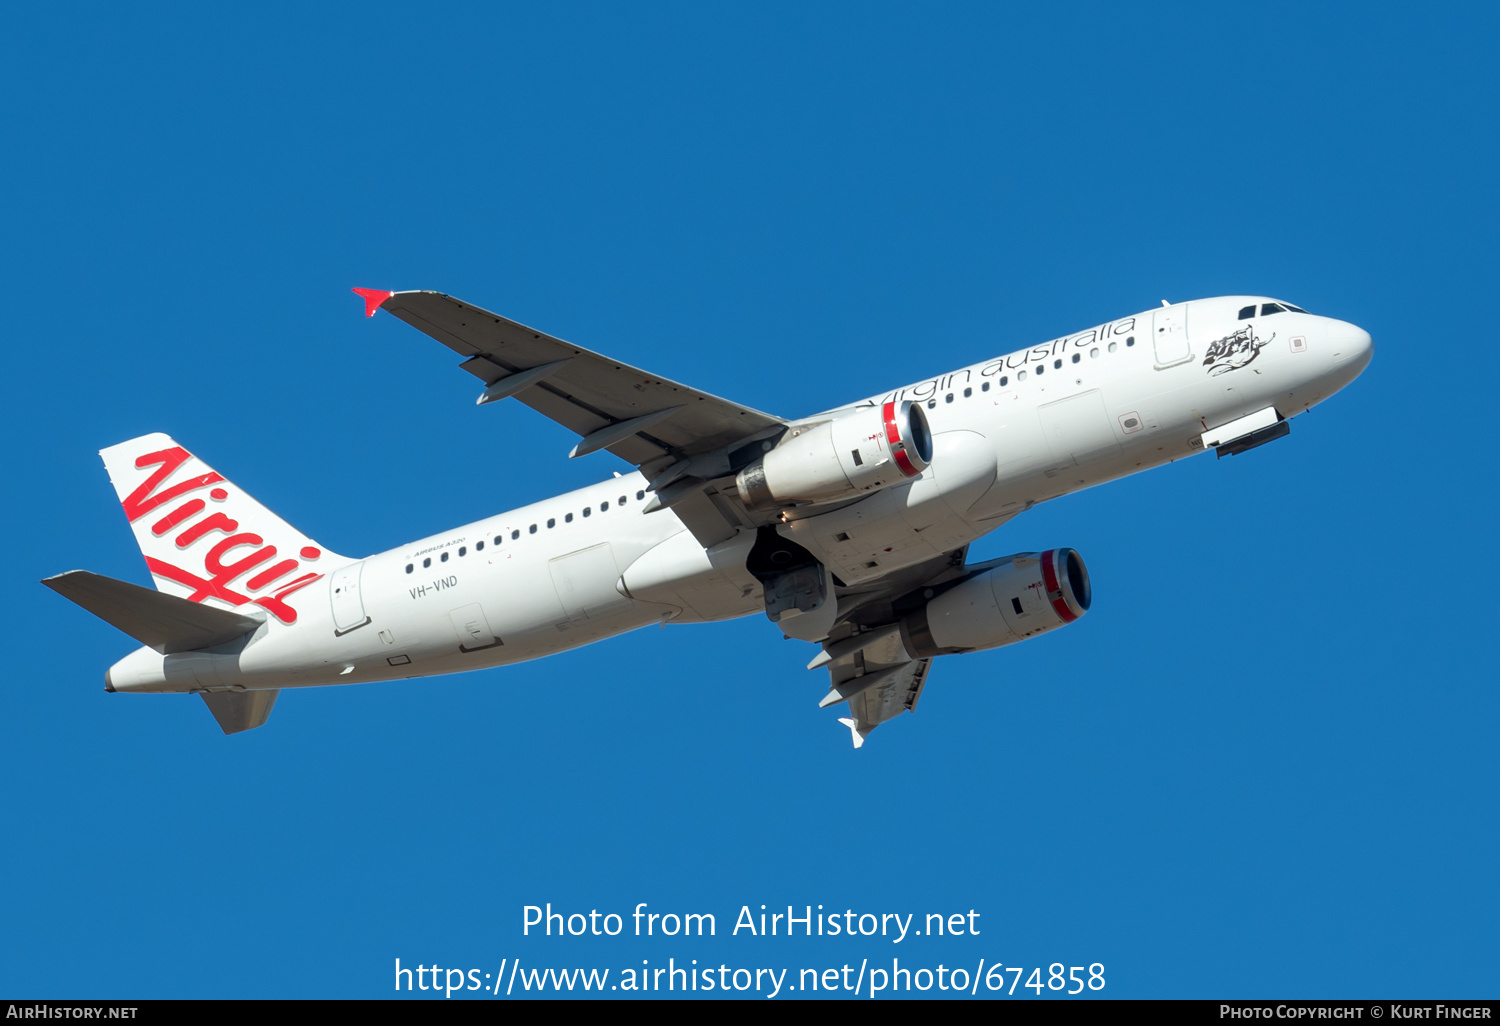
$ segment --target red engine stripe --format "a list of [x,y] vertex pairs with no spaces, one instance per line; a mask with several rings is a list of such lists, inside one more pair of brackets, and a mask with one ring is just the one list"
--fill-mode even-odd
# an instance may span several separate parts
[[[1061,591],[1059,580],[1056,571],[1054,555],[1056,550],[1048,550],[1043,553],[1042,562],[1044,577],[1044,583],[1050,596]],[[1064,598],[1060,596],[1052,598],[1051,603],[1055,611],[1064,623],[1074,622],[1078,617],[1067,604]]]
[[884,404],[882,412],[887,440],[890,446],[893,459],[904,475],[908,477],[916,476],[920,471],[915,467],[905,449],[895,415],[895,402],[888,402]]
[[895,402],[886,402],[883,407],[882,414],[888,443],[894,447],[901,443],[900,433],[895,418]]

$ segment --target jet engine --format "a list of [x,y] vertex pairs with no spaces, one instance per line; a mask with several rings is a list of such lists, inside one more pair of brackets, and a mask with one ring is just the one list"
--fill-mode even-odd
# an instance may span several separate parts
[[922,473],[933,458],[931,433],[922,407],[909,401],[891,402],[847,411],[834,418],[791,429],[776,447],[738,473],[736,483],[740,498],[751,510],[768,510],[791,504],[829,502],[857,497]]
[[920,608],[900,620],[902,644],[914,658],[995,648],[1016,642],[1076,621],[1090,608],[1091,590],[1086,567],[1078,553],[1068,547],[1041,552],[1017,554],[935,595]]

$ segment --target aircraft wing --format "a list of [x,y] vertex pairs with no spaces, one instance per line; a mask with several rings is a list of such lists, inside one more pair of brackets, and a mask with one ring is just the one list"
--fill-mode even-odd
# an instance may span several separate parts
[[853,667],[843,667],[851,673],[847,681],[837,682],[839,670],[829,666],[829,675],[836,681],[829,695],[869,677],[876,676],[877,680],[849,698],[849,714],[839,719],[853,736],[853,747],[858,748],[871,730],[907,711],[916,712],[916,702],[922,695],[922,687],[927,681],[927,670],[932,669],[931,658],[916,658],[910,662],[872,668],[866,663],[863,676],[853,676]]
[[838,623],[822,646],[822,652],[807,665],[810,670],[826,666],[829,674],[829,688],[819,705],[823,708],[847,701],[849,714],[838,721],[851,729],[855,748],[861,747],[867,734],[881,724],[917,707],[933,658],[910,659],[901,639],[898,623],[910,607],[910,597],[925,587],[940,586],[963,578],[972,568],[965,565],[967,545],[939,558],[896,571],[857,588],[841,590]]
[[772,432],[784,425],[783,419],[736,404],[609,358],[435,291],[393,292],[376,305],[445,344],[466,359],[460,366],[484,383],[490,398],[511,396],[582,436],[576,455],[605,449],[649,472],[681,457],[710,454],[762,432]]
[[733,535],[736,526],[753,526],[766,518],[748,516],[731,485],[725,495],[709,483],[733,474],[760,453],[761,441],[781,434],[785,420],[723,399],[611,359],[441,293],[429,291],[387,292],[355,288],[366,300],[367,316],[381,308],[436,339],[466,359],[459,365],[484,383],[480,404],[511,396],[581,436],[570,457],[606,450],[636,465],[650,480],[655,508],[673,507],[701,542],[711,544]]

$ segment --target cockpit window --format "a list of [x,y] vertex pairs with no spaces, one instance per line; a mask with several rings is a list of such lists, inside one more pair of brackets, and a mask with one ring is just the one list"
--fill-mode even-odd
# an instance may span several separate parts
[[1261,306],[1261,316],[1266,316],[1283,312],[1286,312],[1282,305],[1275,303],[1268,303]]
[[1283,305],[1288,311],[1306,314],[1307,312],[1305,309],[1295,306],[1289,303],[1283,303]]
[[1242,320],[1251,318],[1255,316],[1256,306],[1253,304],[1240,309],[1238,315],[1238,319]]

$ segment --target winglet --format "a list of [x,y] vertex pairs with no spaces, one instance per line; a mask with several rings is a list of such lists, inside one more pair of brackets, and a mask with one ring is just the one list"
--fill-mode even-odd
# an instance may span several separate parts
[[865,736],[860,731],[856,720],[852,718],[840,718],[838,722],[848,727],[851,731],[854,749],[859,749],[864,744]]
[[355,287],[350,290],[364,298],[366,305],[366,317],[372,317],[382,304],[394,294],[393,292]]

